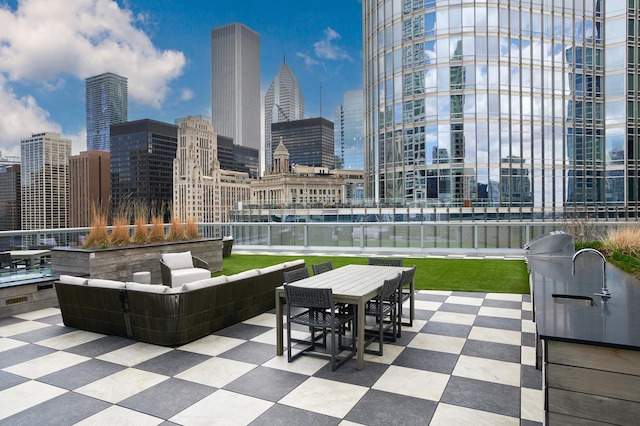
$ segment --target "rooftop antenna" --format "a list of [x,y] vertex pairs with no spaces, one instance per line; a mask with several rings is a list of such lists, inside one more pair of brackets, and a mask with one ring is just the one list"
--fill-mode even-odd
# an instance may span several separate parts
[[320,82],[320,118],[322,118],[322,86]]

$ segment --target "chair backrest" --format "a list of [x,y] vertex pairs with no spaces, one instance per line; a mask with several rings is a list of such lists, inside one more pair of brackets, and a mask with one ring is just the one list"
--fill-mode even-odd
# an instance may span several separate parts
[[287,284],[304,279],[310,277],[309,272],[307,267],[301,268],[289,271],[285,271],[283,274],[284,283]]
[[414,265],[411,269],[403,271],[401,277],[399,287],[404,287],[410,284],[414,280],[416,269],[416,265]]
[[403,259],[401,258],[383,258],[372,257],[368,258],[368,265],[379,266],[387,266],[402,267],[403,265]]
[[332,261],[328,261],[326,262],[312,265],[312,267],[314,275],[316,275],[329,271],[333,269]]
[[8,252],[3,252],[5,253],[0,253],[0,267],[4,267],[6,265],[11,265],[11,254]]
[[381,300],[396,302],[398,293],[397,295],[398,287],[401,279],[401,275],[399,272],[394,278],[386,280],[384,282],[380,292],[380,296]]
[[332,290],[329,288],[316,288],[300,287],[293,285],[285,285],[285,294],[287,307],[300,307],[318,309],[324,309],[333,308],[334,304],[333,301]]

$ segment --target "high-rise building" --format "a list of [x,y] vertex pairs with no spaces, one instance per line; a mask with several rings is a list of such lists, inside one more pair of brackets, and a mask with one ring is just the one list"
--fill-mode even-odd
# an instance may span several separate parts
[[[21,219],[20,215],[21,209],[21,175],[20,171],[21,167],[20,163],[15,164],[0,164],[0,231],[18,230],[21,229]],[[0,249],[7,249],[0,241]]]
[[[324,167],[330,169],[334,169],[334,126],[333,122],[321,117],[284,122],[272,123],[271,128],[272,139],[278,141],[282,140],[289,153],[289,163],[291,166],[298,165]],[[278,145],[272,143],[272,159],[274,152]]]
[[173,205],[174,213],[180,221],[185,222],[190,218],[199,223],[220,221],[220,168],[217,158],[217,136],[210,121],[200,116],[189,116],[176,120],[178,131],[178,147],[175,159],[173,163]]
[[259,150],[253,148],[240,146],[233,143],[233,139],[218,135],[217,140],[218,151],[217,152],[221,170],[242,172],[248,174],[250,178],[255,179],[259,178],[260,160]]
[[68,211],[69,192],[68,187],[68,158],[71,154],[71,139],[62,138],[60,134],[48,132],[34,134],[29,138],[21,139],[21,229],[26,230],[60,228],[69,228]]
[[77,155],[69,157],[69,214],[70,228],[91,226],[94,212],[108,217],[110,206],[111,185],[110,178],[110,153],[106,151],[85,151]]
[[143,119],[111,126],[111,145],[110,160],[111,182],[111,198],[112,214],[118,214],[120,209],[125,209],[133,205],[148,208],[153,215],[162,215],[166,223],[170,220],[170,208],[173,201],[173,161],[176,157],[177,143],[177,125],[147,119]]
[[86,79],[86,88],[85,99],[86,107],[87,151],[101,150],[110,151],[110,126],[128,121],[128,89],[127,78],[111,73],[106,73]]
[[304,99],[299,85],[297,79],[286,63],[286,61],[283,57],[283,62],[279,70],[266,93],[264,100],[265,122],[265,167],[267,171],[272,170],[273,166],[272,152],[279,145],[277,140],[273,141],[271,137],[271,123],[299,120],[304,119]]
[[344,97],[343,104],[335,107],[334,112],[334,144],[335,154],[337,161],[335,169],[357,170],[364,170],[364,164],[363,118],[364,117],[363,98],[363,94],[362,90],[352,90],[344,93]]
[[221,27],[215,28],[211,31],[212,94],[212,123],[217,134],[232,138],[236,144],[254,148],[260,150],[260,38],[258,34],[243,24],[237,23],[232,23]]
[[408,201],[420,206],[442,206],[442,213],[454,211],[470,218],[557,218],[578,213],[590,217],[639,217],[640,140],[638,102],[640,68],[636,66],[640,6],[635,2],[588,0],[577,2],[528,1],[492,2],[452,2],[445,8],[435,1],[363,1],[366,198]]

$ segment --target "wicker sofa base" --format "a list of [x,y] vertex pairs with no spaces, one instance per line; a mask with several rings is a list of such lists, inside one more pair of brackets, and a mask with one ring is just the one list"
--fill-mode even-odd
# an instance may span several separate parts
[[303,259],[276,265],[266,268],[229,276],[226,282],[220,282],[220,278],[212,278],[213,285],[207,285],[206,279],[190,290],[189,285],[163,293],[86,285],[69,284],[57,280],[55,287],[64,324],[70,327],[99,333],[126,337],[145,342],[167,346],[181,345],[205,336],[226,327],[263,313],[275,307],[275,288],[283,284],[283,272],[306,266]]

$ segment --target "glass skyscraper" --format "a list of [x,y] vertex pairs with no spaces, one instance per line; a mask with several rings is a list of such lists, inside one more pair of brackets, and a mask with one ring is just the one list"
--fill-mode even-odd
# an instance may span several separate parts
[[111,73],[100,74],[86,79],[85,105],[86,109],[87,141],[87,151],[97,150],[110,151],[110,126],[128,121],[128,87],[127,78]]
[[233,139],[235,144],[254,148],[259,150],[261,145],[260,128],[260,36],[245,25],[238,23],[232,23],[221,27],[215,28],[211,31],[212,96],[212,122],[216,133]]
[[344,97],[343,104],[335,107],[334,112],[334,145],[336,160],[335,168],[349,170],[363,170],[364,166],[363,121],[363,94],[361,90],[352,90],[344,93]]
[[365,189],[367,199],[402,201],[472,218],[557,218],[575,214],[607,218],[638,218],[639,87],[640,81],[637,64],[639,55],[640,2],[587,0],[476,1],[458,0],[364,0],[363,4],[365,120]]

